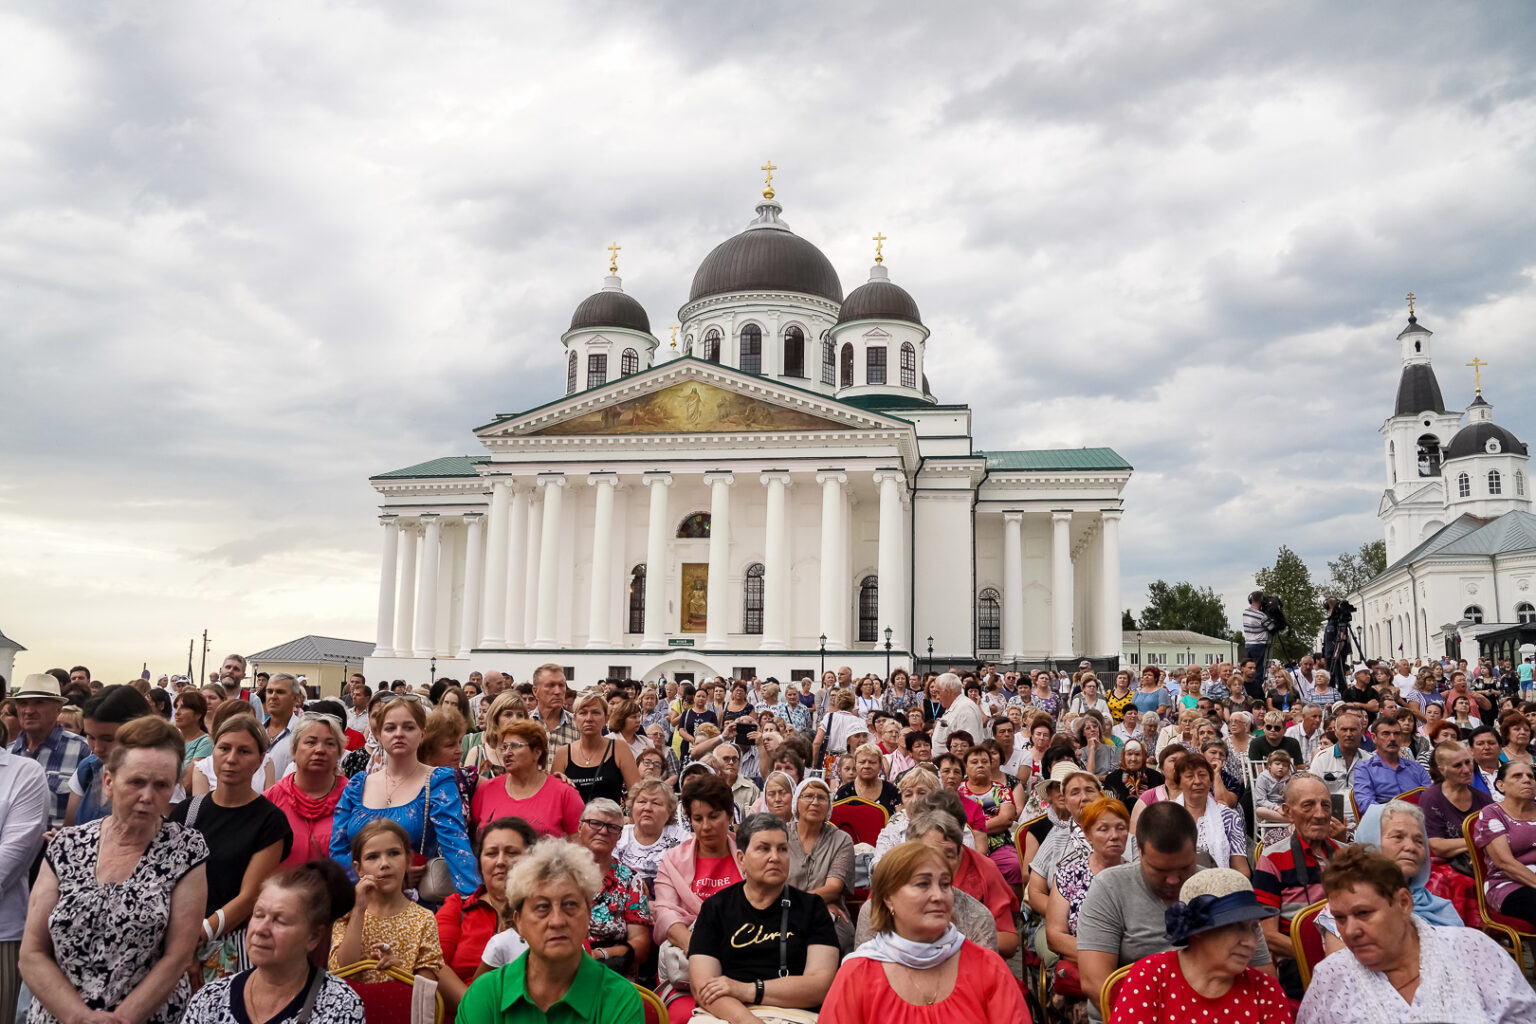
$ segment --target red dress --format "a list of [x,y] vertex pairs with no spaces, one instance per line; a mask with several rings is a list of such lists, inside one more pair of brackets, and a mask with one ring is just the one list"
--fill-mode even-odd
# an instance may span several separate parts
[[961,948],[956,983],[950,995],[930,1006],[909,1003],[894,991],[885,975],[884,964],[867,958],[850,959],[839,969],[818,1016],[818,1024],[953,1024],[970,1021],[992,1024],[1030,1024],[1030,1017],[1018,983],[998,955],[967,940]]
[[1294,1014],[1282,989],[1275,979],[1250,967],[1236,978],[1231,989],[1219,999],[1210,999],[1199,994],[1186,982],[1178,963],[1176,950],[1144,957],[1133,966],[1116,995],[1110,1024],[1185,1024],[1202,1021],[1220,1022],[1241,1021],[1245,1024],[1294,1024]]

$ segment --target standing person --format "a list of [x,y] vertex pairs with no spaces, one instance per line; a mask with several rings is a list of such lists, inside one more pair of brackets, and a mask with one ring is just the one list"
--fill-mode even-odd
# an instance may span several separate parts
[[330,716],[310,714],[297,723],[292,734],[292,759],[295,769],[263,794],[286,816],[294,839],[291,850],[279,866],[284,870],[297,870],[316,858],[328,858],[335,811],[348,781],[338,773],[345,740],[341,723]]
[[936,722],[933,735],[933,745],[940,749],[947,749],[949,736],[953,733],[963,731],[974,737],[985,737],[985,719],[976,703],[963,695],[961,681],[958,675],[951,672],[942,674],[935,680],[935,692],[943,712]]
[[292,848],[293,834],[284,813],[253,788],[250,779],[266,754],[266,732],[253,716],[241,713],[229,716],[215,731],[213,761],[219,784],[216,790],[175,806],[169,819],[199,832],[207,843],[209,865],[203,935],[205,941],[198,951],[205,982],[249,968],[245,949],[246,925],[262,883],[273,874]]
[[180,732],[186,745],[186,752],[182,769],[186,770],[195,759],[212,754],[212,739],[208,732],[206,723],[207,701],[199,690],[185,689],[175,697],[172,720]]
[[397,966],[409,973],[436,979],[444,963],[435,919],[429,911],[407,899],[403,890],[410,858],[410,841],[403,828],[389,818],[376,818],[364,825],[351,840],[353,871],[357,877],[354,908],[333,923],[329,967],[333,971],[363,960],[379,960],[379,966],[356,975],[361,983],[387,981],[386,967]]
[[[534,695],[537,705],[530,713],[530,718],[543,726],[548,736],[548,746],[553,749],[575,742],[580,736],[574,715],[567,709],[566,703],[568,684],[562,667],[554,664],[544,664],[535,669],[532,676]],[[486,679],[486,696],[490,697],[492,690],[491,676],[488,672]]]
[[1250,698],[1263,700],[1262,683],[1264,674],[1267,670],[1271,634],[1275,631],[1276,623],[1262,608],[1264,592],[1256,590],[1248,596],[1248,607],[1242,612],[1242,631],[1244,635],[1245,657],[1253,662],[1256,669],[1254,681],[1245,681],[1245,690]]
[[20,956],[21,974],[33,996],[27,1024],[128,1021],[167,1024],[180,1022],[190,991],[186,970],[199,940],[207,881],[208,846],[200,834],[166,819],[184,751],[179,732],[164,720],[150,714],[122,726],[107,762],[103,789],[110,804],[109,815],[84,825],[63,830],[50,841],[30,902]]
[[65,825],[84,824],[105,816],[110,810],[110,803],[102,794],[102,778],[106,761],[115,745],[117,732],[128,721],[151,714],[152,710],[146,698],[131,686],[116,685],[104,688],[87,701],[83,711],[85,736],[92,753],[80,761],[70,781],[70,793],[66,808]]
[[1300,720],[1286,731],[1286,736],[1296,740],[1301,750],[1300,760],[1295,762],[1298,766],[1309,764],[1323,744],[1324,739],[1323,720],[1323,707],[1308,703],[1301,712]]
[[268,751],[274,767],[274,779],[281,779],[286,772],[291,761],[290,745],[292,728],[297,710],[302,707],[305,697],[301,686],[296,677],[287,673],[277,673],[268,680],[265,701],[266,717],[265,722],[269,740]]
[[[406,831],[413,854],[409,887],[414,887],[424,873],[427,859],[440,854],[445,860],[455,889],[462,894],[472,893],[481,883],[468,839],[463,803],[453,768],[424,766],[418,759],[426,722],[423,698],[411,694],[376,702],[370,722],[384,759],[379,768],[355,775],[348,783],[334,813],[330,856],[345,867],[352,863],[352,840],[369,822],[382,817],[394,821]],[[476,800],[489,787],[476,789]]]
[[1133,703],[1143,716],[1167,714],[1166,709],[1172,709],[1172,698],[1161,681],[1161,670],[1155,666],[1147,666],[1141,671],[1139,688],[1133,696]]
[[13,1017],[19,994],[19,953],[27,911],[29,869],[43,845],[43,836],[48,824],[49,794],[44,771],[38,763],[0,747],[0,1022],[7,1022]]
[[548,764],[548,741],[542,724],[529,720],[504,719],[497,738],[501,760],[505,770],[502,776],[477,787],[471,803],[471,819],[477,828],[496,818],[517,817],[526,821],[541,835],[560,837],[574,835],[579,825],[583,801],[571,785],[545,771]]
[[579,739],[555,750],[551,771],[555,775],[567,778],[585,804],[597,799],[607,799],[621,805],[629,788],[639,777],[633,754],[627,743],[621,743],[616,735],[603,735],[609,712],[606,700],[597,692],[589,691],[577,697],[574,716]]
[[65,730],[58,722],[59,715],[66,702],[57,679],[49,673],[35,673],[27,676],[22,685],[10,695],[16,707],[20,734],[10,749],[11,753],[32,759],[42,765],[50,794],[49,829],[58,829],[64,825],[70,790],[70,783],[80,763],[90,753],[86,740]]
[[355,906],[353,887],[340,867],[326,857],[283,872],[264,883],[253,911],[248,933],[248,950],[252,970],[207,984],[192,997],[182,1024],[364,1024],[364,1004],[350,985],[312,964],[310,955],[328,939],[335,921]]
[[686,760],[689,756],[692,746],[697,738],[696,734],[699,726],[706,723],[718,725],[718,719],[714,712],[707,708],[708,689],[704,687],[699,687],[693,691],[691,706],[682,713],[677,724],[676,734],[681,738],[680,757]]
[[369,701],[372,696],[372,691],[366,682],[365,676],[360,672],[354,672],[350,678],[347,690],[348,699],[346,728],[365,736],[369,731]]

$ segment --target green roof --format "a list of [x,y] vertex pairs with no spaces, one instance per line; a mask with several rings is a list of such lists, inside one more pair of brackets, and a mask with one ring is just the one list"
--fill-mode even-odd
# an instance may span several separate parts
[[371,480],[393,479],[476,477],[474,466],[488,462],[489,458],[469,456],[451,456],[436,459],[420,464],[373,476]]
[[835,399],[836,401],[868,411],[877,412],[888,410],[916,410],[932,408],[934,404],[909,396],[882,394],[868,394]]
[[1071,471],[1094,470],[1130,471],[1133,467],[1110,447],[1093,448],[1033,450],[1017,451],[985,451],[975,453],[985,458],[988,471]]

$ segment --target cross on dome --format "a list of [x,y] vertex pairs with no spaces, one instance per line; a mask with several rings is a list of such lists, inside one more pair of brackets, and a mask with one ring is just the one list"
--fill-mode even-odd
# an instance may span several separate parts
[[1410,291],[1406,294],[1406,299],[1409,305],[1410,317],[1415,315],[1414,307],[1415,297],[1414,293]]
[[1474,368],[1476,394],[1481,396],[1480,373],[1480,369],[1490,364],[1474,356],[1474,359],[1464,365]]
[[773,199],[775,195],[772,183],[773,172],[779,168],[770,160],[759,168],[765,172],[765,179],[763,194],[764,199]]
[[617,254],[622,248],[618,243],[614,242],[607,247],[610,254],[610,267],[609,269],[610,275],[616,275],[618,270],[617,265]]
[[876,242],[875,264],[883,264],[883,243],[888,237],[877,231],[877,236],[872,236],[872,240]]

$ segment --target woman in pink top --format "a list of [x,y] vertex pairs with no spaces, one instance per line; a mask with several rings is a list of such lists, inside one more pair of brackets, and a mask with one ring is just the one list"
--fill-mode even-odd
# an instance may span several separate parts
[[266,791],[265,796],[285,814],[294,836],[290,855],[279,864],[279,871],[299,867],[311,860],[328,857],[335,811],[349,780],[339,775],[339,765],[344,749],[343,727],[340,721],[328,715],[305,713],[291,733],[291,747],[294,770]]
[[583,804],[575,788],[545,772],[549,754],[547,736],[542,724],[529,720],[505,719],[497,742],[506,774],[500,778],[483,781],[476,789],[471,802],[471,817],[476,831],[489,821],[508,816],[522,818],[541,835],[560,837],[574,835],[579,827]]

